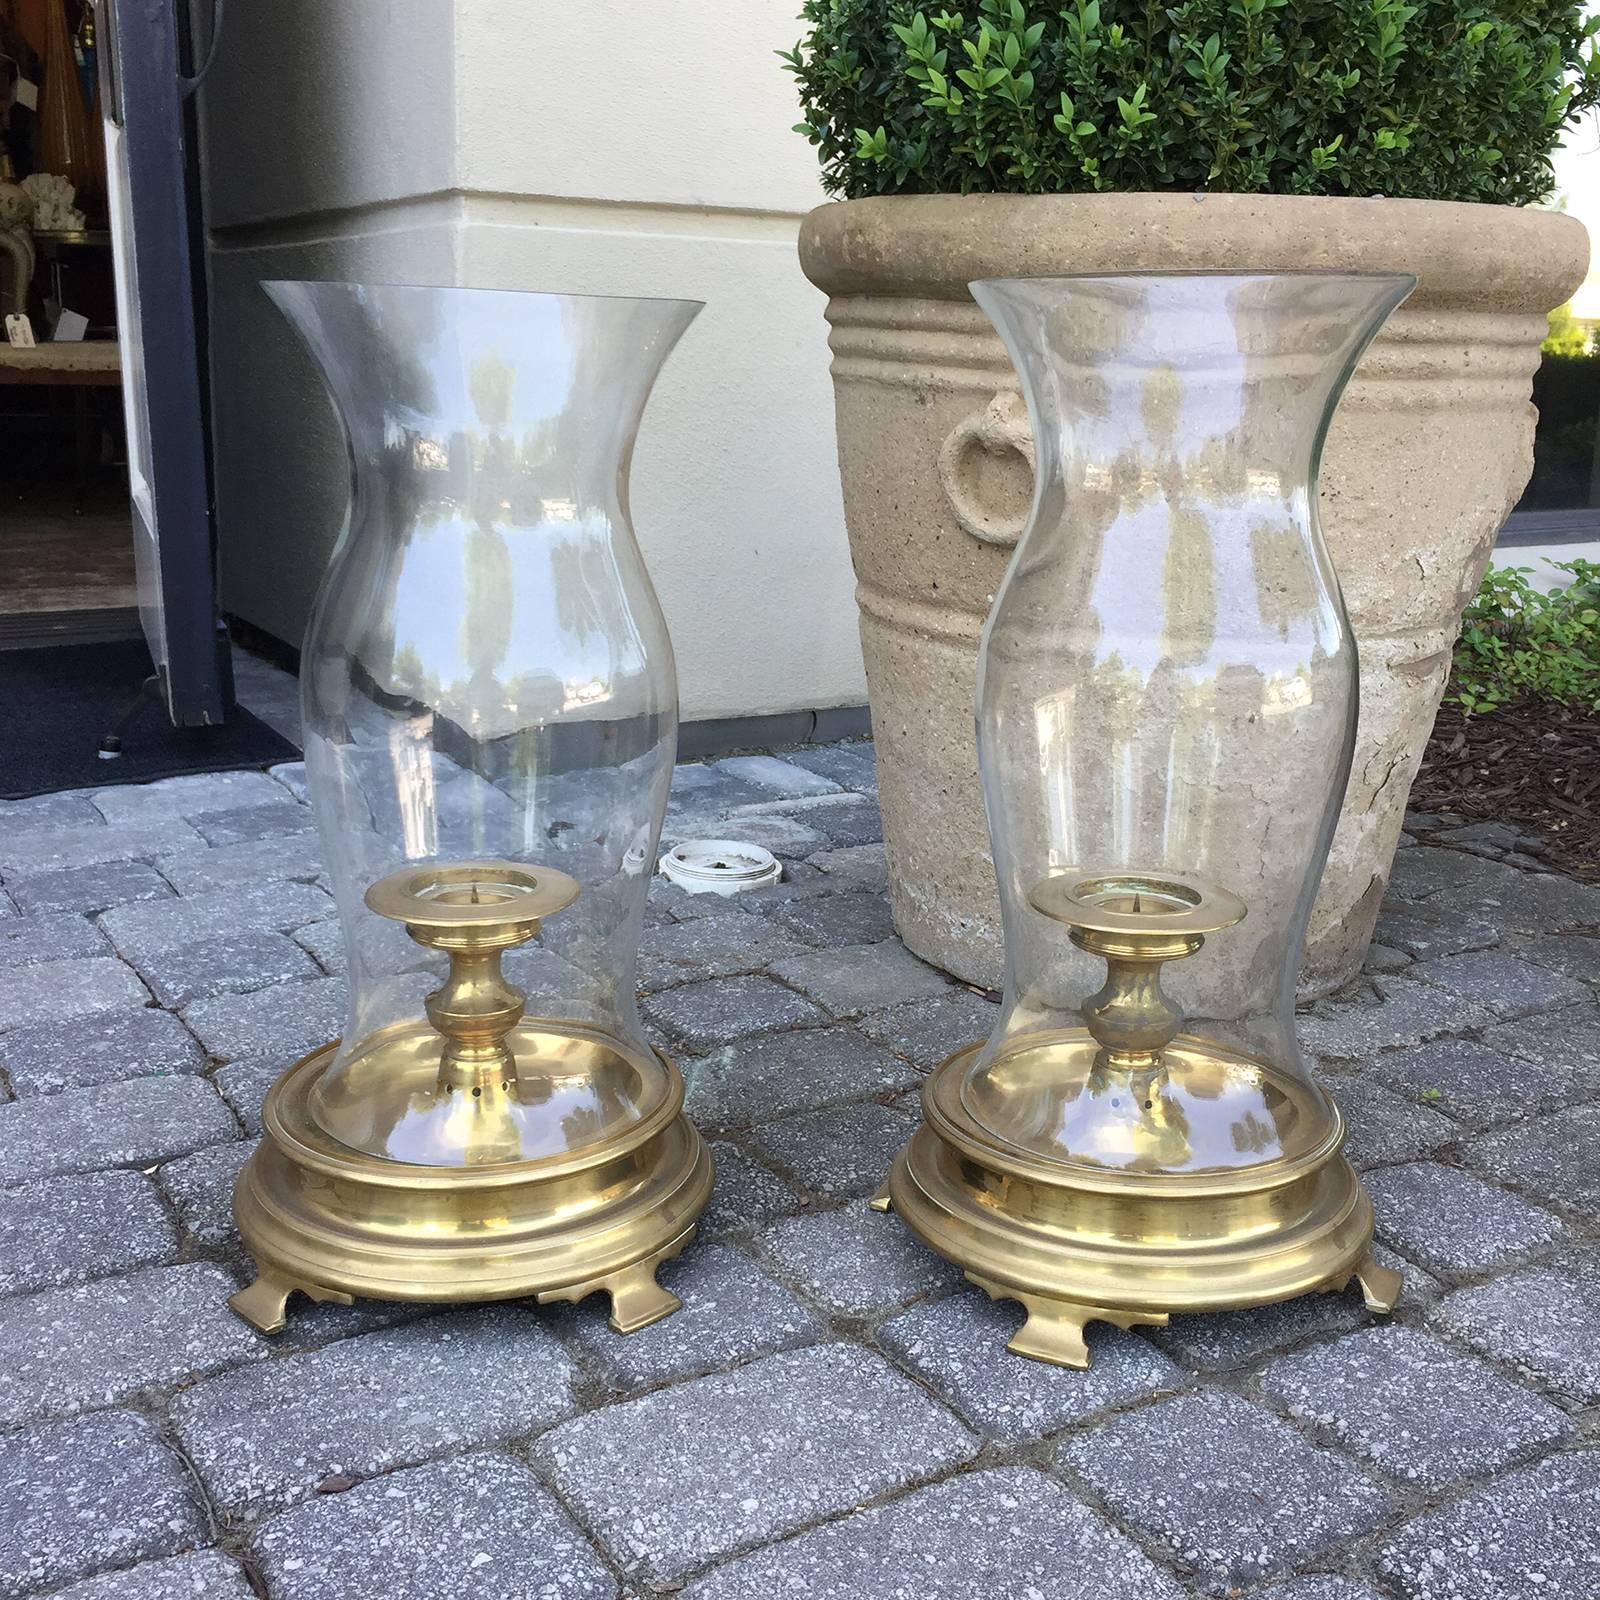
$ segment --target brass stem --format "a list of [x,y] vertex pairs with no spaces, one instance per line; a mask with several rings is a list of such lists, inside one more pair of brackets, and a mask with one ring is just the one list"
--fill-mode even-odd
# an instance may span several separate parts
[[501,947],[487,949],[450,948],[450,973],[444,985],[425,999],[430,1021],[444,1038],[437,1089],[446,1095],[453,1090],[477,1092],[510,1087],[516,1064],[505,1040],[524,1014],[525,993],[505,978],[501,970]]

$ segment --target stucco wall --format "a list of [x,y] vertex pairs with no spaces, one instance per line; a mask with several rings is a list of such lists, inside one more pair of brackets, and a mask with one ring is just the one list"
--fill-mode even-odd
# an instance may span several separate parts
[[213,381],[224,607],[295,643],[342,510],[345,471],[333,422],[311,368],[256,286],[261,277],[314,276],[700,298],[707,306],[670,361],[645,420],[632,478],[635,521],[673,630],[686,718],[724,717],[863,703],[865,694],[835,461],[822,299],[801,277],[794,251],[799,217],[821,198],[810,148],[789,130],[797,117],[789,82],[774,54],[796,35],[793,0],[663,0],[649,6],[506,6],[486,0],[281,0],[229,8],[217,63],[201,92],[213,307]]

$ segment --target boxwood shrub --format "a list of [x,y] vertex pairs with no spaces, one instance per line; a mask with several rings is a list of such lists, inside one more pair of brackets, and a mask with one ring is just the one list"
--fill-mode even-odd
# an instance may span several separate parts
[[974,0],[962,11],[899,0],[804,0],[805,38],[783,57],[797,77],[805,120],[797,128],[817,147],[828,192],[845,197],[918,192],[1172,190],[1378,195],[1524,204],[1543,200],[1553,187],[1550,159],[1564,128],[1600,100],[1599,19],[1586,19],[1582,0],[1414,0],[1055,0]]

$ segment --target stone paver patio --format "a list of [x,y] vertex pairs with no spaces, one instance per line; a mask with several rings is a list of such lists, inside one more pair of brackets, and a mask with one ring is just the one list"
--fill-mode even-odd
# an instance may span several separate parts
[[1352,1157],[1368,1171],[1387,1261],[1405,1267],[1408,1289],[1393,1319],[1372,1320],[1353,1296],[1183,1321],[1154,1334],[1093,1329],[1094,1369],[1066,1373],[1002,1354],[1017,1308],[992,1304],[863,1203],[913,1125],[917,1084],[945,1053],[986,1029],[992,1005],[911,958],[892,936],[869,744],[846,744],[681,767],[668,835],[750,836],[786,858],[788,882],[729,902],[657,885],[640,965],[646,1018],[685,1068],[693,1117],[713,1137],[720,1183],[697,1244],[664,1273],[686,1310],[624,1341],[605,1330],[603,1303],[437,1310],[295,1306],[287,1334],[264,1340],[225,1308],[243,1269],[228,1202],[273,1073],[341,1026],[340,946],[297,766],[55,796],[0,808],[0,1600],[316,1600],[646,1596],[680,1589],[699,1600],[799,1595],[871,1600],[1162,1600],[1241,1593],[1273,1600],[1595,1600],[1600,1593],[1600,889],[1543,870],[1535,840],[1438,817],[1411,818],[1364,980],[1305,1015],[1304,1037],[1352,1119]]

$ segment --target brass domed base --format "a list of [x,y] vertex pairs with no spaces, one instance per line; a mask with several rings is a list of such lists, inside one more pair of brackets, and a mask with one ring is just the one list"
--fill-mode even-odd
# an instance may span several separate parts
[[662,1055],[668,1093],[640,1119],[581,1148],[532,1159],[465,1165],[422,1165],[366,1154],[327,1136],[310,1114],[313,1095],[335,1059],[331,1044],[296,1062],[270,1089],[263,1110],[264,1140],[238,1177],[234,1214],[259,1276],[229,1302],[244,1319],[267,1334],[284,1327],[286,1301],[296,1290],[315,1300],[349,1303],[355,1297],[418,1302],[475,1302],[523,1297],[575,1301],[599,1289],[611,1295],[611,1327],[630,1333],[680,1308],[678,1299],[655,1283],[655,1269],[689,1242],[712,1188],[712,1162],[700,1136],[682,1115],[684,1088],[676,1066]]
[[[945,1061],[924,1088],[924,1123],[898,1158],[874,1206],[893,1209],[919,1237],[995,1298],[1018,1300],[1029,1315],[1007,1348],[1018,1354],[1079,1369],[1089,1366],[1086,1323],[1165,1325],[1170,1314],[1243,1308],[1344,1287],[1358,1278],[1371,1310],[1392,1310],[1401,1278],[1370,1259],[1373,1214],[1369,1198],[1342,1152],[1343,1124],[1336,1114],[1326,1138],[1287,1157],[1246,1167],[1151,1173],[1048,1161],[996,1138],[967,1112],[959,1089],[980,1046],[974,1043]],[[1097,1046],[1085,1030],[1069,1030],[1053,1041],[1065,1059],[1092,1057]],[[1243,1057],[1222,1063],[1235,1072]]]

